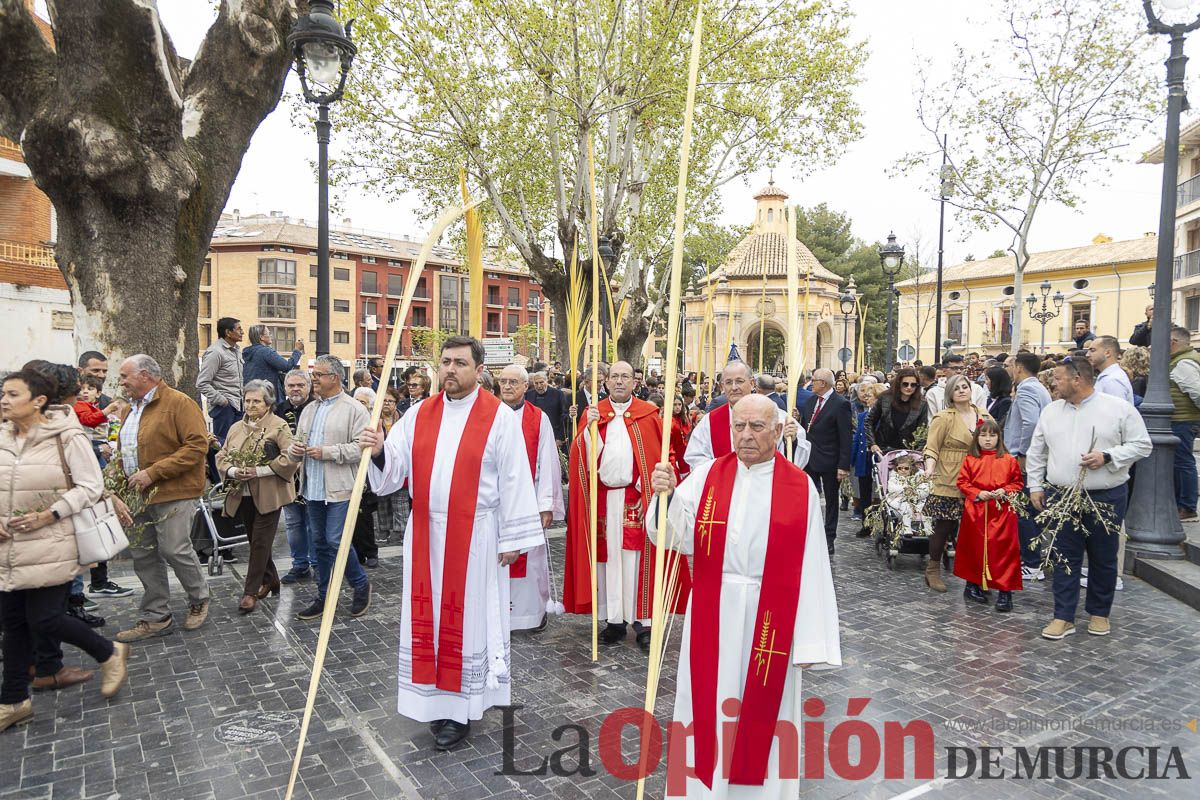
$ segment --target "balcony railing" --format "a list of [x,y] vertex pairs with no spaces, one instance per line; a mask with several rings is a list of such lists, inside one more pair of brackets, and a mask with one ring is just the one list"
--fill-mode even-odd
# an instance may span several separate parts
[[1200,200],[1200,175],[1197,175],[1179,184],[1177,188],[1177,204],[1180,208],[1195,201]]
[[53,249],[42,245],[21,243],[7,240],[0,240],[0,261],[51,268],[56,268]]
[[21,161],[23,161],[23,154],[19,146],[10,140],[0,137],[0,157]]
[[1175,279],[1179,279],[1192,277],[1200,275],[1200,250],[1194,250],[1175,257],[1175,264],[1174,275]]

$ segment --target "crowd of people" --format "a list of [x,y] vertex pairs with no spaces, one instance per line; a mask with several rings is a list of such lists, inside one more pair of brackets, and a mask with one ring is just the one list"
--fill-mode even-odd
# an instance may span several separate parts
[[[542,631],[552,613],[592,614],[595,603],[604,646],[619,646],[631,628],[642,651],[650,651],[656,492],[676,492],[681,503],[670,506],[665,608],[686,615],[685,648],[691,657],[725,659],[704,641],[689,638],[693,614],[703,625],[720,626],[726,592],[745,610],[759,604],[739,578],[723,577],[720,561],[710,561],[725,528],[758,530],[747,542],[731,535],[724,571],[767,585],[766,551],[780,552],[779,569],[813,571],[814,596],[803,593],[791,612],[817,623],[796,648],[794,664],[835,666],[840,660],[829,560],[834,556],[841,511],[859,520],[859,537],[872,536],[869,521],[883,510],[925,543],[924,583],[936,594],[948,591],[942,565],[951,548],[967,601],[1013,610],[1013,593],[1045,577],[1037,513],[1082,492],[1105,514],[1072,516],[1055,535],[1054,617],[1041,633],[1048,640],[1072,634],[1081,589],[1086,589],[1087,632],[1109,634],[1114,592],[1120,588],[1121,537],[1134,464],[1152,450],[1137,406],[1145,392],[1146,349],[1085,331],[1075,351],[1050,356],[947,354],[938,365],[896,364],[888,372],[836,373],[824,367],[787,381],[733,360],[712,378],[695,372],[679,376],[671,410],[664,415],[663,377],[620,360],[573,377],[558,362],[508,366],[493,374],[470,337],[451,337],[442,345],[435,381],[418,367],[388,375],[377,357],[350,373],[338,358],[321,354],[302,368],[303,342],[288,359],[273,350],[269,332],[256,324],[241,348],[240,321],[222,319],[219,339],[201,357],[196,399],[170,386],[154,358],[140,353],[121,361],[118,399],[104,395],[109,363],[96,350],[82,354],[76,366],[34,361],[5,377],[0,399],[0,619],[5,640],[0,730],[30,718],[30,690],[58,689],[89,680],[94,673],[64,665],[61,643],[75,644],[99,664],[102,696],[115,696],[124,682],[131,644],[205,625],[213,599],[196,539],[199,499],[223,498],[222,515],[244,527],[250,545],[237,597],[227,598],[239,613],[249,614],[284,585],[312,582],[309,602],[298,604],[300,620],[321,620],[363,450],[371,451],[370,480],[354,525],[345,574],[351,618],[369,611],[380,541],[403,545],[399,712],[431,723],[436,748],[451,750],[470,735],[470,723],[491,706],[511,702],[508,638],[513,630]],[[136,621],[108,641],[96,601],[133,591],[109,580],[105,564],[82,564],[71,533],[74,516],[107,498],[131,536],[132,569],[141,585]],[[1200,412],[1200,358],[1182,327],[1171,331],[1172,426],[1180,440],[1176,470],[1179,518],[1196,520],[1196,464],[1191,451]],[[561,572],[552,567],[546,532],[555,520],[567,519],[566,557]],[[272,553],[282,525],[292,563],[277,569]],[[774,530],[805,529],[801,542],[776,542]],[[378,427],[369,414],[380,392],[385,393]],[[784,492],[804,503],[759,502]],[[183,597],[172,598],[168,569],[175,574]],[[727,652],[747,644],[730,635]],[[669,459],[658,464],[664,438]]]

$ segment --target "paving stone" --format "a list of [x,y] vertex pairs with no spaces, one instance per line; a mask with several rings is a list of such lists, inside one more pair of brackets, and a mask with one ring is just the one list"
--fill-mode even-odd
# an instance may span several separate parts
[[[825,702],[825,737],[844,719],[850,698],[870,698],[860,717],[881,733],[886,723],[923,720],[934,726],[936,777],[932,782],[913,778],[911,754],[904,779],[884,779],[882,766],[864,781],[843,781],[827,766],[825,779],[802,781],[803,798],[890,798],[908,791],[949,799],[1195,797],[1190,780],[946,780],[947,747],[1005,746],[1005,766],[1011,770],[1015,746],[1178,746],[1190,774],[1200,771],[1200,736],[1184,726],[1200,715],[1200,614],[1128,575],[1113,611],[1113,635],[1102,639],[1081,633],[1056,644],[1037,635],[1053,610],[1049,581],[1028,586],[1008,616],[962,601],[960,580],[949,577],[946,595],[933,595],[922,585],[919,559],[905,555],[889,571],[846,522],[833,563],[843,632],[843,669],[806,673],[803,692]],[[312,585],[285,588],[248,617],[237,614],[241,564],[212,580],[214,601],[206,627],[134,644],[129,685],[112,702],[100,699],[95,681],[68,690],[35,695],[35,720],[1,735],[0,798],[204,800],[230,797],[271,800],[284,796],[299,729],[237,746],[217,739],[220,725],[258,714],[292,714],[299,726],[319,627],[293,618],[314,592]],[[474,724],[469,743],[453,753],[434,753],[428,726],[395,713],[396,650],[400,608],[401,547],[387,546],[371,576],[377,592],[370,613],[352,620],[343,605],[333,633],[295,797],[382,800],[545,798],[633,798],[635,785],[608,775],[597,752],[599,727],[611,710],[643,705],[646,659],[630,638],[590,659],[590,617],[555,617],[542,634],[516,633],[512,638],[516,729],[511,733],[516,766],[527,772],[576,740],[574,732],[554,741],[559,726],[581,724],[589,733],[588,765],[595,775],[502,774],[506,738],[499,709]],[[679,628],[675,628],[659,688],[658,715],[667,720],[673,703]],[[134,621],[138,595],[101,601],[109,635]],[[139,587],[127,560],[111,565],[116,581]],[[663,797],[664,766],[647,780],[647,797]],[[552,560],[562,569],[562,527],[551,531]],[[626,755],[634,752],[635,732],[629,727],[622,735]],[[82,654],[67,647],[67,661],[87,667]],[[282,534],[277,540],[276,563],[287,563]],[[1149,720],[1160,726],[1151,732],[1133,728],[1133,722]],[[578,765],[573,751],[563,759],[569,770]]]

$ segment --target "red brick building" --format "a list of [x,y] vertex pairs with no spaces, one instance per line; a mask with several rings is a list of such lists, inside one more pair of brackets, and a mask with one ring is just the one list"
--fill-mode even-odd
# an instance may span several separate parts
[[[312,223],[278,214],[242,216],[237,213],[223,215],[212,239],[208,281],[202,281],[200,304],[200,344],[205,347],[220,316],[235,316],[248,325],[261,322],[272,326],[277,349],[287,353],[298,338],[309,341],[309,356],[316,336],[316,227]],[[419,254],[421,242],[340,226],[331,229],[331,351],[340,357],[359,359],[385,353],[413,263]],[[427,328],[462,334],[468,331],[469,290],[466,272],[451,248],[435,247],[419,282],[401,342],[401,359],[428,358],[427,352],[414,354],[411,328]],[[486,262],[484,292],[484,337],[509,336],[522,326],[541,323],[548,330],[547,306],[538,312],[542,299],[540,284],[529,276],[526,267]]]

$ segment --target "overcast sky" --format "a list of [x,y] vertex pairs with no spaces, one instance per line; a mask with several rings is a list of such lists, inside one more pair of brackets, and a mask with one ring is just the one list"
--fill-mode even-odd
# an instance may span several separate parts
[[[989,3],[954,0],[850,0],[856,15],[852,24],[854,38],[867,40],[869,56],[857,95],[863,114],[864,135],[836,162],[800,181],[791,164],[765,165],[748,179],[748,186],[735,181],[723,194],[724,222],[748,224],[753,211],[752,191],[765,183],[773,166],[776,183],[788,191],[792,201],[808,206],[823,202],[852,216],[854,233],[869,241],[881,239],[894,229],[901,243],[909,242],[915,230],[922,233],[926,253],[936,248],[938,207],[917,178],[889,178],[886,173],[904,153],[928,146],[915,116],[913,96],[917,58],[944,66],[951,59],[953,43],[980,48],[1003,30],[986,14]],[[1038,213],[1030,248],[1034,251],[1083,245],[1100,232],[1118,239],[1134,238],[1157,229],[1161,168],[1133,163],[1160,138],[1162,125],[1158,122],[1130,144],[1105,185],[1090,186],[1078,211],[1051,206]],[[315,161],[315,135],[308,125],[293,126],[285,99],[256,133],[226,207],[246,213],[274,211],[314,220],[318,191],[309,163]],[[409,197],[394,203],[352,189],[340,196],[341,210],[334,221],[349,216],[354,226],[419,237],[424,225],[415,213],[416,199]],[[195,0],[159,3],[164,20],[180,55],[192,56],[215,12],[212,4]],[[981,258],[1012,241],[1002,230],[985,233],[957,228],[948,209],[947,264],[956,263],[969,253]],[[288,80],[288,92],[299,91],[293,73]],[[337,158],[338,141],[331,144],[331,157]],[[1158,49],[1165,59],[1166,41],[1162,40]]]

